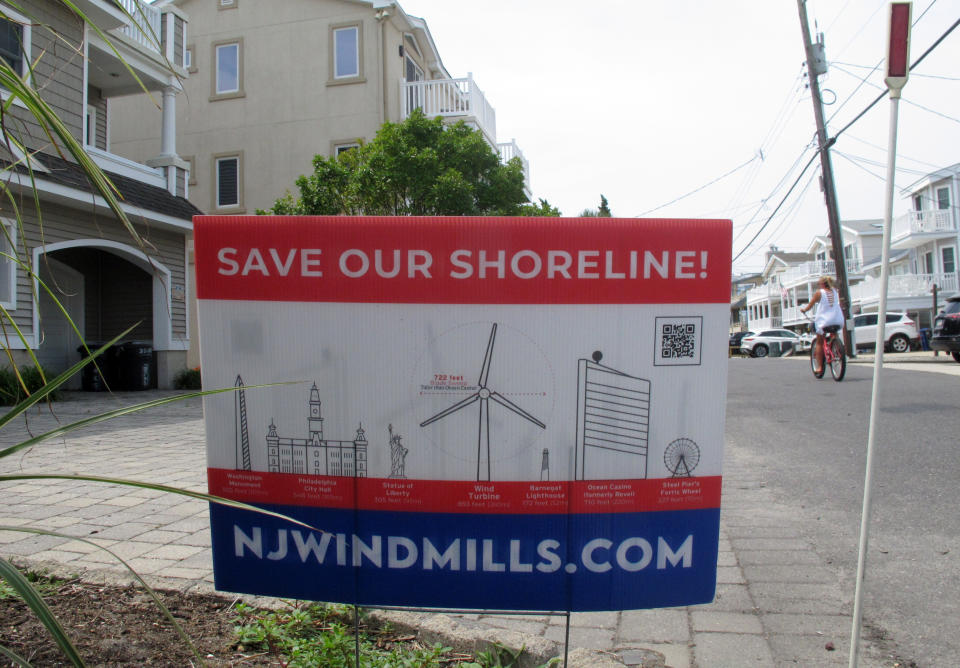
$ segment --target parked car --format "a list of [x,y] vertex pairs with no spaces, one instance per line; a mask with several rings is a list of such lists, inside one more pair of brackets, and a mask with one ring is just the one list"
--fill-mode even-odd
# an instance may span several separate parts
[[[920,343],[918,330],[915,322],[904,313],[888,313],[886,314],[885,331],[885,350],[899,353],[908,351],[912,348],[919,348]],[[878,322],[878,313],[867,313],[854,316],[854,332],[857,349],[871,349],[875,347]]]
[[752,335],[753,331],[746,331],[742,332],[735,332],[729,335],[729,351],[732,353],[740,353],[740,348],[742,339],[747,336]]
[[931,350],[950,352],[955,360],[960,364],[960,295],[948,298],[944,309],[936,316],[931,338],[929,343]]
[[792,331],[784,329],[772,329],[770,330],[763,330],[756,334],[752,333],[742,339],[740,348],[741,352],[756,357],[765,357],[769,354],[772,343],[779,344],[781,349],[786,348],[784,344],[789,343],[792,349],[800,349],[800,337]]

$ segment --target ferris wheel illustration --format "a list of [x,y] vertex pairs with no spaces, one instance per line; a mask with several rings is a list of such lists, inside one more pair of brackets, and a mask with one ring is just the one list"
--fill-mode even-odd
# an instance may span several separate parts
[[477,446],[477,481],[487,481],[491,480],[489,402],[492,401],[542,429],[546,428],[545,424],[495,390],[491,390],[487,385],[493,354],[498,324],[493,322],[481,369],[477,391],[461,401],[436,414],[420,423],[421,428],[429,425],[479,402],[479,412]]
[[664,454],[664,462],[667,469],[671,472],[673,477],[691,477],[693,471],[699,463],[700,455],[699,446],[692,440],[688,438],[678,438],[670,443],[666,448]]

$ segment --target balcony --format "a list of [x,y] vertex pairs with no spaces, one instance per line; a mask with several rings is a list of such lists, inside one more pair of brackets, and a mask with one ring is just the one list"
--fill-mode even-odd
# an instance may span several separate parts
[[[898,301],[892,308],[906,308],[929,307],[931,303],[933,285],[937,285],[939,292],[945,296],[957,293],[960,288],[958,284],[958,271],[948,273],[914,274],[905,274],[890,276],[888,286],[888,301]],[[851,302],[862,306],[875,304],[879,302],[881,282],[877,280],[869,280],[850,287]],[[913,302],[918,302],[914,307]]]
[[[789,268],[779,275],[781,284],[786,287],[809,283],[816,283],[819,278],[824,275],[836,276],[836,268],[834,260],[810,261]],[[850,259],[846,261],[847,275],[862,273],[862,261]]]
[[950,209],[937,210],[911,211],[893,221],[891,236],[891,248],[899,250],[914,248],[936,240],[956,238],[958,230],[955,218]]
[[147,49],[161,54],[161,11],[157,8],[140,0],[115,0],[116,4],[120,6],[126,14],[124,24],[114,30],[129,39]]
[[100,89],[104,98],[142,93],[144,87],[154,92],[175,84],[177,76],[186,76],[186,72],[176,65],[171,69],[172,59],[165,57],[164,50],[162,9],[140,0],[78,0],[77,5],[91,21],[96,21],[104,36],[93,30],[88,31],[89,46],[87,71],[88,83]]
[[415,109],[420,108],[427,117],[432,118],[439,116],[453,121],[462,120],[467,124],[481,131],[491,146],[496,146],[496,122],[495,111],[473,80],[472,73],[465,78],[423,81],[401,82],[402,119],[407,118]]
[[527,197],[531,197],[530,180],[530,172],[529,163],[522,152],[514,139],[507,143],[498,143],[496,148],[499,153],[501,161],[504,165],[514,158],[518,158],[521,162],[524,176],[524,184]]

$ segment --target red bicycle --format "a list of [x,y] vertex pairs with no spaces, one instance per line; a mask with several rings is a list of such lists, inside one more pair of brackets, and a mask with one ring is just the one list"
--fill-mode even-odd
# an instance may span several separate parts
[[824,356],[823,367],[817,373],[816,343],[812,346],[810,351],[811,369],[815,378],[823,378],[826,368],[829,365],[833,379],[838,382],[844,379],[846,367],[846,356],[842,337],[837,335],[842,327],[835,325],[825,327],[823,338],[823,352]]

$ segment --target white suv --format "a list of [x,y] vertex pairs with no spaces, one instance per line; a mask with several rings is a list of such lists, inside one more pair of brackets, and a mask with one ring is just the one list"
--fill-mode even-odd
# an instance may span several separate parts
[[[885,330],[885,350],[896,352],[907,352],[913,347],[919,347],[919,337],[916,323],[904,313],[888,313],[886,315]],[[854,316],[855,338],[857,349],[871,349],[875,348],[878,322],[878,313],[868,313]]]

